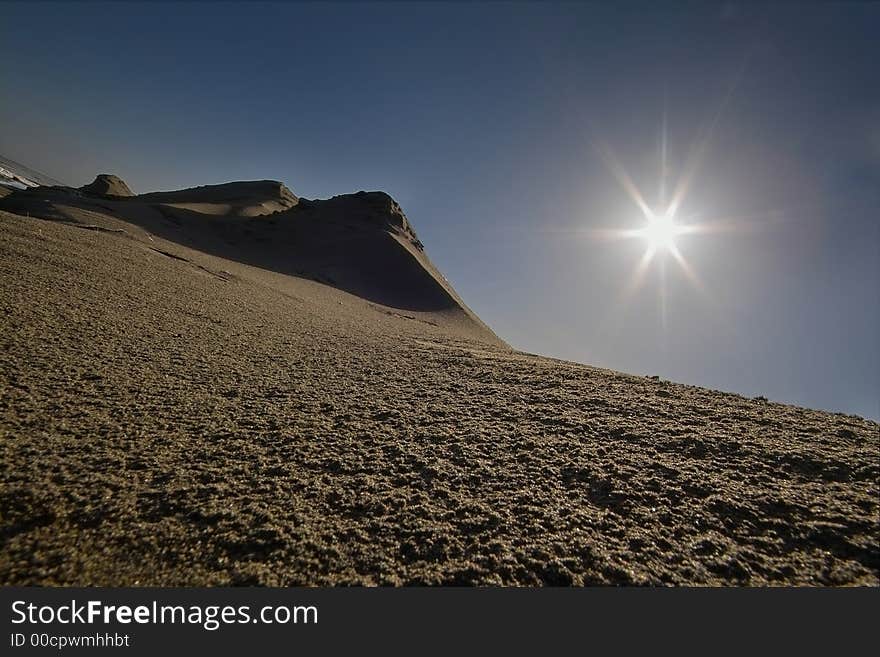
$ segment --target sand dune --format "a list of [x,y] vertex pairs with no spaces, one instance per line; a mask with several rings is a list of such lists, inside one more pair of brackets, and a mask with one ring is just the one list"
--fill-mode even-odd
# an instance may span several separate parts
[[[56,188],[16,192],[0,200],[0,528],[0,581],[6,584],[146,585],[249,584],[726,584],[879,585],[878,496],[880,426],[861,418],[815,411],[520,353],[504,344],[467,309],[426,256],[409,221],[386,194],[352,194],[324,201],[300,200],[272,182],[127,197]],[[288,206],[269,214],[246,214],[265,203]]]
[[[135,226],[142,229],[141,238],[162,238],[176,245],[285,274],[315,280],[393,309],[441,314],[431,320],[501,343],[481,320],[471,312],[429,259],[399,205],[384,192],[360,192],[324,200],[300,199],[278,181],[237,182],[125,197],[126,184],[118,177],[102,175],[85,191],[62,187],[43,187],[15,192],[0,201],[0,208],[22,215],[128,230]],[[111,190],[98,195],[99,188]]]

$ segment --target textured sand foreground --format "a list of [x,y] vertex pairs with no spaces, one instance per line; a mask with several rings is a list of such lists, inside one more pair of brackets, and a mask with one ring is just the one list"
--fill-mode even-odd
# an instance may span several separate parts
[[[465,309],[445,282],[424,309],[380,304],[382,279],[361,280],[337,266],[333,282],[278,266],[252,267],[257,250],[238,233],[260,217],[228,209],[183,208],[189,215],[163,210],[167,226],[124,214],[123,200],[60,200],[16,193],[2,198],[0,219],[0,581],[6,584],[134,585],[267,584],[878,584],[880,441],[877,423],[854,417],[813,411],[518,353],[510,349]],[[226,217],[224,232],[213,247],[196,236],[169,238],[208,215]],[[411,289],[397,286],[394,298],[412,300]],[[398,230],[388,249],[400,242],[420,257]],[[272,205],[269,218],[293,211]]]

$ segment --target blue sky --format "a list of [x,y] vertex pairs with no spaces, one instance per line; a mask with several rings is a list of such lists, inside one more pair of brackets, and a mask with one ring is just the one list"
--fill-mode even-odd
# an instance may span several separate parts
[[[880,4],[852,4],[471,4],[41,3],[4,3],[0,28],[0,153],[71,184],[84,184],[99,172],[117,173],[139,192],[240,179],[280,178],[301,196],[317,198],[364,189],[385,189],[402,204],[432,258],[472,308],[517,348],[601,366],[818,408],[880,418],[880,98],[876,62],[880,60]],[[679,237],[678,248],[701,283],[695,287],[670,255],[659,253],[646,270],[641,286],[623,302],[622,295],[646,247],[641,240],[598,241],[590,230],[636,228],[642,213],[617,182],[595,146],[600,141],[613,153],[652,207],[660,207],[663,119],[667,143],[667,188],[672,188],[697,142],[705,148],[677,217],[731,230]]]

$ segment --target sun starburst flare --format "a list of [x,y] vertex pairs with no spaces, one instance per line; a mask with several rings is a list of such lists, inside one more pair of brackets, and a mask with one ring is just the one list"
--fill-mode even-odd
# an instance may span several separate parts
[[[621,292],[619,303],[624,304],[640,287],[653,260],[659,255],[670,255],[695,289],[708,297],[705,286],[680,250],[676,238],[690,234],[703,234],[711,231],[711,225],[678,220],[677,215],[695,173],[694,166],[685,167],[671,202],[659,211],[652,209],[645,200],[645,196],[607,145],[595,142],[597,149],[608,169],[642,214],[641,224],[628,229],[600,229],[590,231],[596,239],[640,239],[645,242],[646,248],[633,273]],[[664,123],[661,171],[661,204],[665,199],[667,162],[666,157],[665,121]],[[664,258],[661,262],[661,287],[659,291],[665,330],[666,304],[666,279]]]
[[[713,135],[747,68],[748,55],[734,76],[715,111],[699,130],[698,136],[688,152],[675,185],[671,187],[671,198],[667,199],[668,153],[668,129],[667,100],[665,95],[659,146],[659,199],[656,210],[649,205],[645,196],[608,145],[596,137],[596,132],[592,130],[592,145],[609,171],[627,195],[642,213],[642,225],[627,229],[589,229],[585,231],[595,239],[641,238],[646,242],[646,248],[633,273],[621,293],[618,303],[622,304],[638,290],[652,261],[658,254],[671,255],[687,279],[714,306],[718,307],[701,280],[680,250],[677,240],[680,235],[713,233],[739,229],[741,224],[730,220],[698,223],[679,221],[678,214],[699,172]],[[660,260],[660,299],[665,330],[666,304],[666,273],[665,258]]]

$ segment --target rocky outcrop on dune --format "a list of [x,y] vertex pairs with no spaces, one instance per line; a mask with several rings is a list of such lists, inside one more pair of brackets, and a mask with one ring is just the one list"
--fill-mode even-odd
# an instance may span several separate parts
[[99,174],[93,182],[78,188],[82,193],[104,196],[129,197],[134,196],[134,194],[125,182],[117,176],[110,174]]
[[324,201],[309,201],[301,198],[301,203],[304,208],[316,209],[338,215],[346,215],[385,230],[396,233],[410,240],[421,249],[423,248],[401,207],[390,195],[381,191],[360,191],[353,194],[338,195]]

